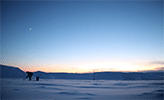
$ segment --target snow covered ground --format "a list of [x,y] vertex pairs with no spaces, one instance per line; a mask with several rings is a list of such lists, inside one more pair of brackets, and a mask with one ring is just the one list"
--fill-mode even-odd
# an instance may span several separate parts
[[124,81],[104,80],[94,80],[96,81],[90,80],[75,80],[45,79],[41,79],[38,81],[28,81],[28,79],[24,80],[20,79],[21,78],[13,79],[2,78],[0,79],[1,95],[1,100],[53,100],[163,100],[164,86],[164,80],[145,80],[139,81],[141,80],[133,81]]

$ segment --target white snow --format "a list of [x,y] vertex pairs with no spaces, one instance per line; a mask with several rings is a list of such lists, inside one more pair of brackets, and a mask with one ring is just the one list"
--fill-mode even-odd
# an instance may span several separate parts
[[28,81],[28,79],[24,80],[24,81],[20,78],[15,79],[11,78],[2,78],[0,79],[1,87],[1,100],[163,100],[163,94],[164,90],[163,83],[164,85],[164,80],[152,80],[132,81],[124,81],[104,80],[94,80],[96,81],[90,80],[71,80],[51,79],[40,79],[39,81],[35,81],[33,78],[32,81]]

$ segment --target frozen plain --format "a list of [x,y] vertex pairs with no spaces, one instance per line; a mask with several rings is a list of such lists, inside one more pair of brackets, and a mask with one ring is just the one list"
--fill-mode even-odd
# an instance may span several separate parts
[[163,100],[164,86],[164,80],[147,80],[127,81],[122,81],[116,80],[118,81],[112,80],[94,80],[96,81],[90,80],[72,80],[52,79],[40,79],[39,81],[35,81],[34,78],[32,81],[28,81],[28,79],[24,80],[24,81],[20,78],[15,78],[17,79],[11,78],[12,79],[6,78],[2,78],[0,79],[1,91],[1,100],[53,100]]

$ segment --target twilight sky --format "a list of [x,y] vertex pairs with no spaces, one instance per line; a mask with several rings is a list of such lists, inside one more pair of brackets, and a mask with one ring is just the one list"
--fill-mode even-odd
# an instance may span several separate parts
[[164,49],[163,42],[163,2],[159,0],[159,1],[96,1],[30,1],[18,2],[6,1],[1,2],[1,63],[7,65],[15,66],[25,71],[39,71],[37,70],[48,72],[68,72],[79,73],[97,71],[135,71],[152,70],[163,69],[164,65],[163,51]]

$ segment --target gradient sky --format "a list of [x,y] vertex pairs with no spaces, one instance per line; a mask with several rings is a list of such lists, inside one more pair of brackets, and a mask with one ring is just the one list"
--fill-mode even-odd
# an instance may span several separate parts
[[68,72],[79,73],[97,71],[136,71],[151,70],[162,69],[164,64],[163,51],[164,49],[163,42],[163,2],[159,0],[159,1],[114,1],[45,1],[28,1],[24,2],[14,1],[15,2],[9,1],[1,2],[1,63],[7,65],[15,66],[25,71],[39,71],[37,70],[48,72]]

